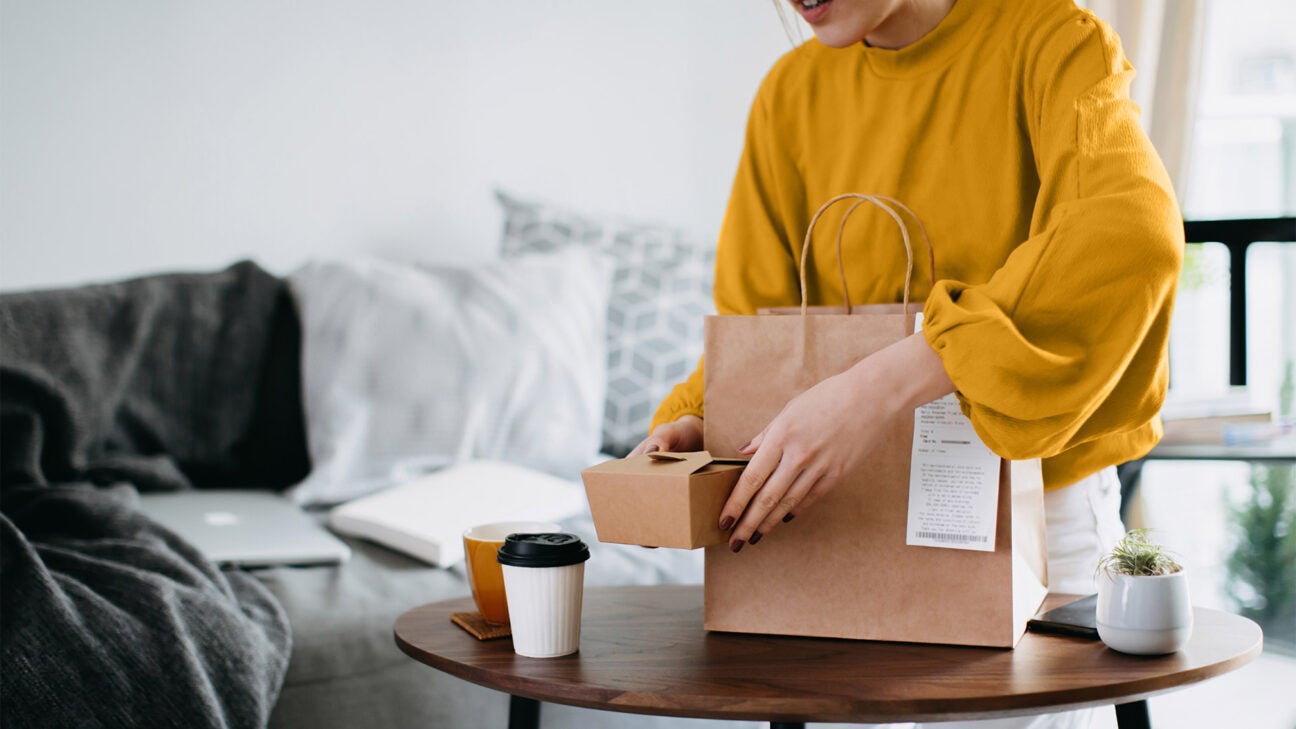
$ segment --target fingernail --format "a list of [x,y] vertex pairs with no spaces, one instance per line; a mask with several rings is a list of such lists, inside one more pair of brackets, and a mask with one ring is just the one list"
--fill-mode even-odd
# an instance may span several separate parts
[[753,545],[757,544],[761,540],[763,536],[761,532],[756,531],[751,535],[749,543]]
[[783,517],[782,521],[785,523],[792,521],[796,516],[790,512]]
[[659,450],[658,446],[654,444],[646,448],[644,452],[647,453],[655,452]]
[[726,530],[730,529],[733,525],[735,521],[734,517],[730,516],[724,516],[719,523],[719,528],[722,530]]
[[745,451],[751,446],[752,442],[753,441],[748,441],[747,443],[742,446],[738,449],[741,452]]
[[734,553],[739,553],[744,545],[744,540],[735,540],[731,545],[731,551]]

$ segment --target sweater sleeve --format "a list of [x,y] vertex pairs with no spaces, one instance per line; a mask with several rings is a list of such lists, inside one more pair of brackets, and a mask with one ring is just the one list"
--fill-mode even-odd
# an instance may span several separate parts
[[1020,244],[988,281],[974,285],[952,280],[939,281],[926,302],[924,332],[954,383],[963,409],[986,444],[1000,456],[1016,459],[1048,457],[1104,436],[1132,430],[1156,419],[1167,385],[1166,353],[1172,303],[1183,249],[1182,221],[1166,172],[1138,123],[1138,109],[1128,96],[1133,71],[1110,30],[1086,13],[1045,34],[1024,81],[1023,99],[1040,185],[1029,238]]
[[[803,179],[792,155],[771,129],[767,98],[784,63],[778,63],[764,81],[750,111],[742,153],[717,245],[714,291],[717,312],[722,315],[755,314],[758,308],[793,305],[799,289],[791,243],[807,225]],[[703,416],[704,360],[692,374],[663,400],[653,419],[652,428],[688,414]]]

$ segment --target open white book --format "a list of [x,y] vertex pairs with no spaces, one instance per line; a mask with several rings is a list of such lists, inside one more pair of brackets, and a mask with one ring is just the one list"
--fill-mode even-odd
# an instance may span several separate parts
[[463,559],[462,533],[474,525],[504,521],[555,521],[584,511],[587,507],[583,489],[580,484],[517,465],[494,461],[479,460],[464,462],[336,507],[330,513],[330,526],[339,533],[370,540],[437,566],[449,567]]

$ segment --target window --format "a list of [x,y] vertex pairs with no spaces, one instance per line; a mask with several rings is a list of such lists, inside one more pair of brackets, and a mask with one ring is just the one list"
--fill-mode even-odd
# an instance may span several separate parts
[[[1296,216],[1296,32],[1296,3],[1273,0],[1206,0],[1198,112],[1193,127],[1187,182],[1181,193],[1185,217],[1194,220]],[[1296,657],[1296,468],[1238,463],[1150,462],[1144,474],[1142,518],[1181,550],[1185,562],[1194,567],[1193,598],[1197,604],[1243,612],[1264,624],[1267,651]],[[1293,371],[1296,361],[1296,244],[1262,243],[1251,246],[1247,263],[1248,349],[1247,385],[1251,401],[1280,416],[1293,417]],[[1221,245],[1189,246],[1175,314],[1171,346],[1173,397],[1197,398],[1223,394],[1228,386],[1228,251]],[[1296,676],[1296,660],[1288,660],[1288,671]]]

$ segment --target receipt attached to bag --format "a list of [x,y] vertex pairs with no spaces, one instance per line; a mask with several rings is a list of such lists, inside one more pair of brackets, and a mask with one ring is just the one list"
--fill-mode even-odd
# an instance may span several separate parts
[[[915,410],[906,545],[938,547],[994,552],[998,493],[1001,459],[987,448],[977,435],[970,421],[962,412],[954,393]],[[921,331],[921,312],[918,316],[917,328]]]

